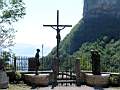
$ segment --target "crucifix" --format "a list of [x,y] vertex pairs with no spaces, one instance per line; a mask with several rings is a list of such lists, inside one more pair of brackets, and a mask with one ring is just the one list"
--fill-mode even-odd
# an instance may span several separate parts
[[56,40],[57,38],[57,51],[56,55],[58,60],[59,60],[59,44],[61,39],[60,32],[62,30],[66,27],[72,27],[72,25],[59,25],[59,10],[57,10],[57,25],[42,25],[46,27],[51,27],[55,30],[57,31]]
[[52,84],[52,90],[57,84],[57,75],[59,72],[59,46],[61,38],[60,33],[60,31],[64,29],[66,27],[72,27],[72,25],[59,25],[59,10],[57,10],[57,25],[42,25],[46,27],[51,27],[55,30],[57,31],[56,40],[57,38],[57,48],[56,57],[53,59],[55,60],[53,65],[53,69],[54,77],[53,75],[54,79],[54,80]]

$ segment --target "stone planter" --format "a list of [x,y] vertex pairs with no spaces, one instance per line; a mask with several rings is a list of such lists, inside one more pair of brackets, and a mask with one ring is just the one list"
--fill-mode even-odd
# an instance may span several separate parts
[[33,85],[44,86],[48,86],[49,84],[49,74],[41,74],[37,75],[33,74],[25,74],[24,77],[24,81],[29,84],[31,85],[35,84]]
[[4,89],[8,88],[9,78],[8,79],[7,75],[5,71],[0,71],[0,89]]
[[92,86],[97,86],[104,87],[108,87],[109,83],[109,80],[110,74],[106,74],[96,75],[90,74],[86,74],[86,84]]

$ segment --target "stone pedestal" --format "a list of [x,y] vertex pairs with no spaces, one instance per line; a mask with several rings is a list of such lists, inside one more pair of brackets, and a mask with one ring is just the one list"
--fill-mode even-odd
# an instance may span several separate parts
[[28,71],[35,71],[36,69],[36,61],[34,57],[32,58],[28,58]]
[[81,75],[80,70],[80,60],[81,59],[77,58],[75,63],[75,67],[76,77],[76,85],[79,86],[81,85],[81,81],[82,81],[80,77],[80,73]]
[[0,89],[4,89],[8,88],[9,78],[7,76],[6,72],[1,70],[0,73]]
[[57,80],[57,76],[59,72],[59,58],[55,57],[53,59],[52,71],[53,69],[53,77],[52,84],[52,88],[56,87],[57,84],[58,86]]

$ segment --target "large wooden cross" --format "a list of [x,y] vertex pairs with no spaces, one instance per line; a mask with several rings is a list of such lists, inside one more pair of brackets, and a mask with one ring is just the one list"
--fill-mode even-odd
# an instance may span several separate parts
[[58,60],[59,58],[59,44],[61,39],[60,32],[62,30],[66,27],[72,27],[72,25],[59,25],[59,10],[57,10],[57,25],[42,25],[46,27],[51,27],[57,31],[56,40],[57,38],[57,53],[56,54]]

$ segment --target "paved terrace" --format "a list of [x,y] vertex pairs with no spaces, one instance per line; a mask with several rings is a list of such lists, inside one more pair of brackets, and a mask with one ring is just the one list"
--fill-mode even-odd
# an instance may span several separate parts
[[61,87],[56,87],[53,89],[50,88],[52,87],[41,88],[37,88],[32,90],[120,90],[120,88],[96,88],[85,86],[77,87],[73,87],[67,86],[69,87],[65,87],[59,86]]
[[25,84],[17,84],[15,85],[9,85],[9,88],[7,89],[3,89],[6,90],[120,90],[120,87],[113,87],[105,88],[91,87],[85,85],[79,86],[81,87],[71,86],[58,86],[53,89],[51,89],[51,86],[47,87],[38,87],[33,89],[29,86],[28,86]]

